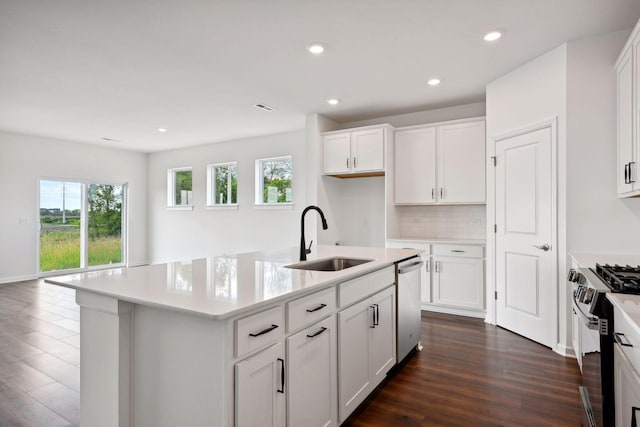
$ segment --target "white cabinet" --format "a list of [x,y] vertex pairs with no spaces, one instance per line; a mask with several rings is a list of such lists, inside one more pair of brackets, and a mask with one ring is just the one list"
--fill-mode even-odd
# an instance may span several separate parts
[[324,164],[323,171],[326,175],[346,176],[353,175],[383,175],[385,167],[385,152],[386,142],[390,134],[389,125],[353,129],[345,131],[328,132],[324,134],[323,141]]
[[395,153],[394,175],[395,179],[395,194],[394,199],[396,204],[424,205],[429,204],[485,204],[485,124],[484,119],[445,125],[433,125],[397,130],[394,137]]
[[437,304],[469,309],[475,309],[480,310],[484,309],[483,260],[479,259],[458,257],[447,257],[433,256],[433,303]]
[[431,204],[436,202],[436,127],[431,127],[396,131],[394,139],[395,149],[395,204]]
[[314,427],[338,425],[337,412],[337,341],[336,319],[333,315],[287,338],[288,384],[288,403],[287,420],[289,426],[305,426]]
[[638,170],[637,161],[639,156],[640,142],[640,84],[640,20],[622,51],[616,62],[617,80],[617,180],[617,192],[620,197],[628,197],[640,194],[640,183],[638,179]]
[[339,312],[338,316],[339,376],[339,414],[342,423],[380,382],[395,362],[395,287],[391,286],[375,295]]
[[640,422],[640,376],[630,361],[625,355],[620,346],[616,343],[614,346],[614,381],[615,411],[616,427],[625,427],[638,425],[632,422],[632,418]]
[[235,390],[236,426],[240,427],[263,426],[285,426],[285,372],[284,347],[283,343],[278,343],[235,365]]

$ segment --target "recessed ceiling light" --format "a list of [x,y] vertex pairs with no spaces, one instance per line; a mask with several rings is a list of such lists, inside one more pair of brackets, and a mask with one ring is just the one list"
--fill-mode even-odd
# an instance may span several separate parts
[[502,36],[502,32],[498,31],[493,31],[486,33],[483,38],[485,41],[490,42],[495,41],[501,38]]
[[328,99],[327,102],[328,103],[331,105],[335,105],[339,104],[340,101],[338,99],[332,98],[333,99]]
[[441,83],[440,79],[436,78],[429,79],[427,83],[432,86],[436,86],[440,84]]
[[313,54],[318,55],[322,54],[325,50],[325,45],[321,43],[313,43],[309,45],[306,48],[309,52]]
[[163,133],[167,132],[168,129],[164,128],[157,128],[157,131]]

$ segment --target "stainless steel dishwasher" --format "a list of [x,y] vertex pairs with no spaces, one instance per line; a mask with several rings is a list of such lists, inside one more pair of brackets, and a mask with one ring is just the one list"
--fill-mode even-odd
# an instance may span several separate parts
[[421,278],[423,262],[418,256],[396,264],[397,302],[397,363],[401,362],[411,351],[414,347],[421,351]]

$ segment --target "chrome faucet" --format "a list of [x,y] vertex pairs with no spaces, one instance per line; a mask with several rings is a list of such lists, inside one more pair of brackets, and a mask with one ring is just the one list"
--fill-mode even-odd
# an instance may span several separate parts
[[310,210],[316,210],[319,214],[321,218],[323,230],[329,229],[324,215],[322,211],[319,207],[311,205],[305,208],[302,213],[301,218],[301,231],[300,254],[300,261],[304,261],[308,258],[305,256],[311,252],[311,246],[313,241],[310,242],[309,248],[306,247],[305,236],[305,225],[304,220],[306,213]]

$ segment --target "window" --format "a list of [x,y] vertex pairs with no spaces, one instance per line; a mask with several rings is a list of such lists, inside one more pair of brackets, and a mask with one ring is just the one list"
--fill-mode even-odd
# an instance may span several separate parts
[[169,207],[192,207],[192,170],[189,166],[185,168],[176,168],[168,170],[168,197],[167,202]]
[[237,167],[235,162],[230,163],[208,165],[207,170],[207,206],[235,206],[237,203]]
[[63,181],[41,180],[39,188],[39,214],[40,228],[39,251],[39,272],[44,274],[55,271],[100,268],[107,266],[124,265],[125,207],[126,186],[122,184],[103,184]]
[[256,205],[266,205],[289,204],[293,203],[292,192],[292,160],[291,156],[277,158],[263,159],[256,160]]

